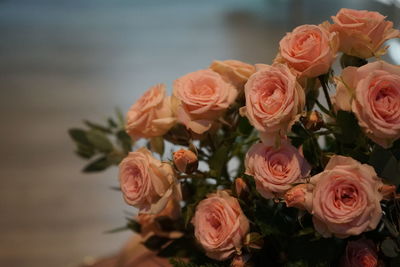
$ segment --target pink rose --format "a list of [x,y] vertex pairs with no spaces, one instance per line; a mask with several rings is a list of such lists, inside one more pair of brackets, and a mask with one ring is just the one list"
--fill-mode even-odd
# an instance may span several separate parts
[[342,73],[341,78],[337,79],[337,91],[334,97],[334,103],[337,109],[354,112],[358,120],[359,124],[369,138],[378,144],[385,148],[390,147],[394,141],[400,137],[400,67],[382,61],[379,61],[362,66],[361,68],[350,67],[345,68]]
[[335,156],[331,158],[324,171],[312,177],[310,182],[313,189],[312,196],[307,196],[306,199],[312,197],[312,202],[304,204],[308,211],[312,213],[315,228],[323,237],[330,237],[334,235],[340,238],[345,238],[351,235],[358,235],[363,232],[375,229],[381,218],[382,212],[380,204],[382,197],[380,190],[382,183],[374,170],[371,166],[361,163],[349,157],[339,156]]
[[280,64],[270,66],[268,65],[257,65],[258,71],[251,76],[245,86],[246,104],[240,111],[242,115],[246,115],[252,125],[259,131],[264,142],[270,142],[269,137],[277,133],[283,135],[288,131],[299,113],[303,110],[305,102],[305,97],[304,90],[296,80],[296,76],[291,72],[287,66]]
[[242,246],[243,240],[249,229],[249,222],[242,210],[237,199],[231,196],[225,191],[218,191],[215,193],[210,195],[205,199],[200,202],[196,209],[192,222],[195,228],[195,236],[206,252],[208,257],[218,260],[224,260],[231,256],[235,252],[240,251]]
[[328,72],[334,60],[339,46],[337,34],[329,32],[325,25],[303,25],[294,29],[291,33],[287,33],[285,37],[280,42],[279,53],[275,61],[288,64],[292,68],[298,72],[300,77],[308,77],[310,78],[319,76]]
[[144,148],[142,148],[134,152],[130,152],[126,158],[119,164],[119,179],[122,192],[126,203],[139,209],[141,212],[154,214],[160,212],[167,204],[168,200],[172,197],[177,199],[181,199],[180,188],[179,183],[174,176],[173,168],[167,163],[163,163],[152,156],[151,152]]
[[176,120],[173,115],[171,108],[171,98],[165,96],[165,85],[161,84],[157,84],[146,91],[141,97],[130,109],[127,114],[126,130],[129,135],[134,139],[155,137],[164,135],[171,127],[175,125]]
[[177,101],[176,111],[179,123],[180,122],[195,133],[201,134],[210,129],[214,121],[223,114],[226,109],[234,102],[237,95],[237,92],[233,85],[227,82],[217,73],[211,70],[200,70],[188,74],[174,81],[174,96]]
[[372,12],[364,10],[356,10],[343,8],[336,14],[338,15],[332,17],[334,24],[330,26],[330,30],[339,34],[340,42],[340,51],[350,55],[362,58],[368,58],[374,56],[379,56],[385,54],[386,48],[382,48],[383,43],[387,40],[394,38],[400,38],[400,31],[393,28],[393,23],[389,21],[385,21],[386,17],[377,12]]
[[372,241],[364,238],[354,241],[348,241],[346,249],[345,254],[342,258],[340,265],[342,267],[378,267],[378,258],[377,251],[376,247]]
[[237,89],[242,90],[249,77],[255,72],[255,67],[252,65],[236,60],[226,60],[224,61],[213,61],[209,68],[218,73],[228,82],[234,85]]
[[245,160],[246,174],[254,176],[257,191],[265,198],[270,199],[280,195],[291,188],[293,183],[300,182],[310,171],[310,166],[304,158],[295,147],[284,140],[279,148],[275,148],[272,146],[268,146],[262,143],[254,144],[247,153]]

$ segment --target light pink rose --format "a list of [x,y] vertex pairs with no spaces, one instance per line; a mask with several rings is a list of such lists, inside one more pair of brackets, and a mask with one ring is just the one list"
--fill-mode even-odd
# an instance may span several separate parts
[[305,159],[294,146],[284,140],[278,149],[272,146],[268,146],[262,143],[254,144],[247,153],[245,158],[246,174],[254,176],[257,191],[265,198],[270,199],[283,194],[283,193],[291,188],[293,183],[297,183],[302,181],[302,179],[308,175],[310,171],[310,166]]
[[385,54],[387,48],[382,48],[383,43],[387,40],[394,38],[400,38],[400,31],[393,28],[393,23],[385,20],[386,17],[377,12],[373,12],[364,10],[357,10],[342,8],[336,15],[332,17],[334,24],[330,26],[330,31],[339,33],[340,43],[340,51],[350,55],[362,58],[368,58],[374,56],[379,56]]
[[379,262],[378,260],[377,249],[374,243],[370,240],[364,238],[354,241],[348,241],[346,249],[345,254],[342,258],[340,263],[340,267],[377,267]]
[[286,34],[286,36],[279,42],[279,53],[275,61],[288,64],[292,68],[297,71],[300,77],[306,77],[310,78],[319,76],[328,72],[335,58],[339,45],[337,33],[330,33],[326,26],[327,24],[321,25],[304,25],[297,27],[291,32]]
[[218,191],[215,193],[210,195],[205,199],[200,202],[196,209],[192,222],[195,228],[195,236],[206,252],[208,257],[218,260],[224,260],[231,256],[235,252],[241,250],[243,241],[245,236],[249,230],[249,222],[242,210],[237,199],[231,196],[225,191]]
[[209,68],[218,73],[228,82],[234,85],[238,90],[242,90],[249,77],[255,72],[255,67],[252,65],[236,60],[231,60],[219,61],[215,60],[217,61],[213,61]]
[[197,134],[201,134],[210,129],[216,119],[223,114],[226,109],[234,102],[237,95],[237,91],[234,86],[227,82],[216,72],[207,69],[190,73],[174,81],[174,89],[173,94],[176,100],[176,110],[178,121]]
[[152,156],[151,152],[145,148],[142,148],[134,152],[130,152],[126,158],[119,164],[119,180],[124,199],[126,203],[139,209],[143,213],[158,213],[166,206],[169,199],[173,198],[180,200],[181,198],[180,187],[179,183],[174,176],[173,170],[170,164],[161,162]]
[[305,102],[305,97],[304,90],[296,80],[296,77],[287,66],[281,64],[271,65],[257,65],[257,72],[251,76],[245,86],[246,106],[240,109],[241,115],[246,115],[250,122],[260,133],[262,140],[267,143],[271,141],[270,136],[275,134],[284,135],[290,128],[296,119],[299,113],[303,110]]
[[372,167],[366,164],[362,164],[355,160],[349,157],[339,156],[335,156],[331,158],[324,171],[312,177],[309,184],[314,188],[312,193],[305,198],[312,198],[312,202],[305,203],[305,207],[313,216],[314,227],[323,237],[330,237],[333,235],[340,238],[345,238],[352,235],[358,235],[363,232],[375,229],[381,218],[382,212],[380,204],[382,197],[380,190],[382,183],[375,171]]
[[169,129],[175,125],[176,121],[173,115],[171,107],[171,97],[165,97],[165,85],[161,84],[157,84],[146,91],[141,97],[130,109],[127,114],[126,130],[129,135],[134,139],[155,137],[164,135]]
[[354,112],[358,120],[359,124],[366,134],[369,137],[376,143],[385,148],[390,147],[394,141],[400,137],[400,66],[392,65],[383,61],[376,62],[367,64],[359,68],[352,67],[348,67],[344,69],[341,76],[337,81],[337,91],[334,97],[334,104],[337,109]]

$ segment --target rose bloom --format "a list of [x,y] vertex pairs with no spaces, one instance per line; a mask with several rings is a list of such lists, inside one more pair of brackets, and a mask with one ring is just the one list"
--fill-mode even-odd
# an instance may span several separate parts
[[197,134],[201,134],[210,129],[214,121],[223,114],[226,109],[234,102],[237,95],[237,91],[234,86],[227,82],[216,72],[207,69],[190,73],[176,80],[173,85],[174,89],[173,94],[177,103],[175,108],[177,113],[178,121]]
[[362,164],[355,160],[349,157],[339,156],[334,156],[329,161],[324,171],[312,177],[310,182],[313,187],[312,193],[306,192],[309,195],[304,198],[313,200],[305,203],[305,207],[313,216],[314,227],[323,237],[330,237],[333,235],[340,238],[345,238],[351,235],[358,235],[363,232],[375,229],[381,218],[382,212],[380,204],[382,197],[380,190],[383,184],[372,167],[366,164]]
[[207,256],[216,260],[224,260],[231,256],[235,252],[241,250],[243,240],[249,229],[249,222],[242,210],[237,199],[231,196],[225,191],[218,191],[215,193],[211,194],[205,199],[200,202],[196,209],[195,215],[192,220],[195,230],[195,236],[206,252]]
[[372,12],[364,10],[356,10],[343,8],[336,14],[338,15],[332,17],[334,24],[330,26],[330,31],[336,32],[339,34],[340,42],[340,51],[350,55],[362,58],[368,58],[374,56],[379,56],[385,54],[386,48],[382,48],[383,43],[387,40],[394,38],[400,38],[400,31],[393,28],[393,23],[385,20],[386,17],[377,12]]
[[293,183],[299,182],[303,181],[301,179],[308,175],[310,171],[310,166],[305,159],[296,148],[286,141],[283,141],[278,149],[261,143],[254,144],[247,153],[245,158],[246,174],[253,176],[255,180],[257,191],[265,198],[270,199],[280,195],[291,188]]
[[134,152],[130,152],[126,158],[122,160],[119,166],[119,180],[124,199],[126,203],[137,208],[142,212],[147,213],[158,213],[166,206],[168,201],[171,197],[175,197],[177,199],[181,199],[180,188],[179,183],[174,176],[173,168],[167,163],[163,163],[153,157],[150,151],[145,148],[142,148]]
[[364,238],[354,241],[348,241],[346,249],[345,254],[342,258],[340,265],[342,267],[378,267],[378,259],[377,250],[375,244],[370,240]]
[[270,136],[278,133],[282,135],[288,131],[299,113],[303,110],[305,102],[305,97],[304,90],[296,80],[296,77],[287,66],[281,64],[271,65],[257,65],[257,72],[251,76],[245,86],[246,106],[240,109],[241,115],[246,115],[250,122],[260,132],[260,136],[266,144],[271,141]]
[[337,79],[337,85],[336,94],[333,98],[335,107],[340,110],[353,111],[358,119],[359,124],[369,138],[378,144],[385,148],[389,148],[396,139],[400,138],[400,67],[381,61],[367,64],[359,68],[352,67],[348,67],[343,70],[341,78]]
[[147,138],[161,136],[167,132],[171,127],[175,125],[176,120],[173,115],[171,107],[171,97],[165,97],[165,85],[161,84],[157,84],[146,91],[141,97],[130,109],[127,114],[126,131],[134,140],[141,138]]
[[236,60],[231,60],[219,61],[215,60],[217,61],[213,61],[209,68],[214,71],[218,73],[228,82],[232,84],[239,90],[243,90],[244,85],[247,81],[250,76],[255,72],[255,67],[252,65]]
[[285,63],[298,72],[299,76],[311,78],[319,76],[328,72],[335,58],[339,45],[338,38],[336,33],[331,33],[325,25],[304,25],[297,27],[291,32],[286,34],[286,36],[279,42],[279,54],[275,60],[276,62]]

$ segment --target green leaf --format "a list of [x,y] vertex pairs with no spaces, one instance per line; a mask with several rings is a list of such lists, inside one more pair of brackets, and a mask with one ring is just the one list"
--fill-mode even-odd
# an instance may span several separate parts
[[94,150],[93,146],[89,145],[85,145],[80,143],[77,144],[77,149],[76,153],[80,156],[84,158],[89,159],[95,154],[95,150]]
[[88,121],[89,120],[84,120],[84,122],[90,129],[106,133],[108,134],[113,132],[107,127],[99,124],[98,124]]
[[340,59],[340,64],[343,69],[349,66],[360,67],[368,63],[369,62],[365,59],[349,55],[343,53]]
[[385,178],[389,182],[396,185],[400,185],[400,168],[399,163],[391,151],[383,148],[377,145],[376,144],[370,156],[369,164],[373,166],[378,175],[382,178]]
[[164,143],[164,139],[161,137],[151,137],[149,143],[150,141],[150,148],[152,152],[157,153],[162,157],[164,153],[164,147],[165,149]]
[[87,132],[81,129],[73,128],[74,129],[69,129],[68,132],[70,136],[76,143],[84,145],[91,146],[91,144],[87,138],[86,133]]
[[104,170],[108,168],[108,167],[112,165],[107,161],[107,157],[103,156],[88,164],[83,170],[83,172],[96,172]]
[[140,233],[141,231],[141,225],[136,221],[128,218],[128,222],[126,226],[129,229],[137,233]]
[[381,249],[384,254],[388,257],[393,258],[397,257],[399,253],[399,248],[395,241],[393,239],[387,238],[381,244]]
[[250,135],[254,128],[253,127],[250,123],[247,117],[240,117],[239,119],[238,128],[239,132],[243,135],[247,136]]
[[98,150],[102,152],[110,152],[113,150],[113,146],[105,134],[100,131],[96,130],[92,130],[86,133],[87,138],[92,145]]
[[340,110],[337,114],[337,123],[339,127],[338,131],[336,132],[336,136],[339,141],[345,144],[355,144],[356,141],[359,136],[362,135],[358,122],[354,114],[349,112]]
[[121,130],[116,133],[116,135],[117,139],[121,146],[124,152],[127,154],[132,150],[133,142],[129,135],[124,131],[126,130]]
[[210,171],[214,171],[213,173],[218,179],[221,174],[222,169],[226,163],[227,162],[228,154],[230,150],[230,148],[229,147],[225,145],[221,145],[214,153],[211,157],[209,161],[209,163]]
[[151,250],[158,250],[165,244],[170,240],[167,238],[162,237],[154,235],[152,236],[151,236],[144,241],[143,244],[145,247]]

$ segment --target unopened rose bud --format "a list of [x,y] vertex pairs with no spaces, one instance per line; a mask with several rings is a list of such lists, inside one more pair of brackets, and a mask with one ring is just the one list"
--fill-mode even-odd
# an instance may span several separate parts
[[310,187],[312,186],[308,184],[299,184],[291,189],[285,193],[284,197],[287,207],[295,207],[301,209],[306,209],[311,206],[311,200],[309,196],[308,198],[308,194],[312,192],[312,191]]
[[233,259],[230,266],[233,267],[243,267],[250,266],[246,263],[249,261],[250,257],[248,254],[242,254],[240,255],[236,255]]
[[397,186],[391,185],[387,185],[383,184],[379,189],[379,191],[382,195],[383,199],[388,200],[390,200],[394,198],[395,197],[396,187]]
[[176,168],[178,170],[183,173],[190,174],[197,170],[198,164],[198,160],[196,154],[189,150],[181,149],[180,149],[173,154],[173,161]]
[[316,131],[320,129],[324,124],[324,122],[322,116],[319,112],[315,111],[310,111],[306,116],[302,117],[302,119],[301,120],[306,129],[313,131]]
[[249,189],[247,185],[243,179],[244,178],[238,177],[240,178],[235,179],[235,192],[237,196],[237,197],[242,199],[247,197],[249,193]]

